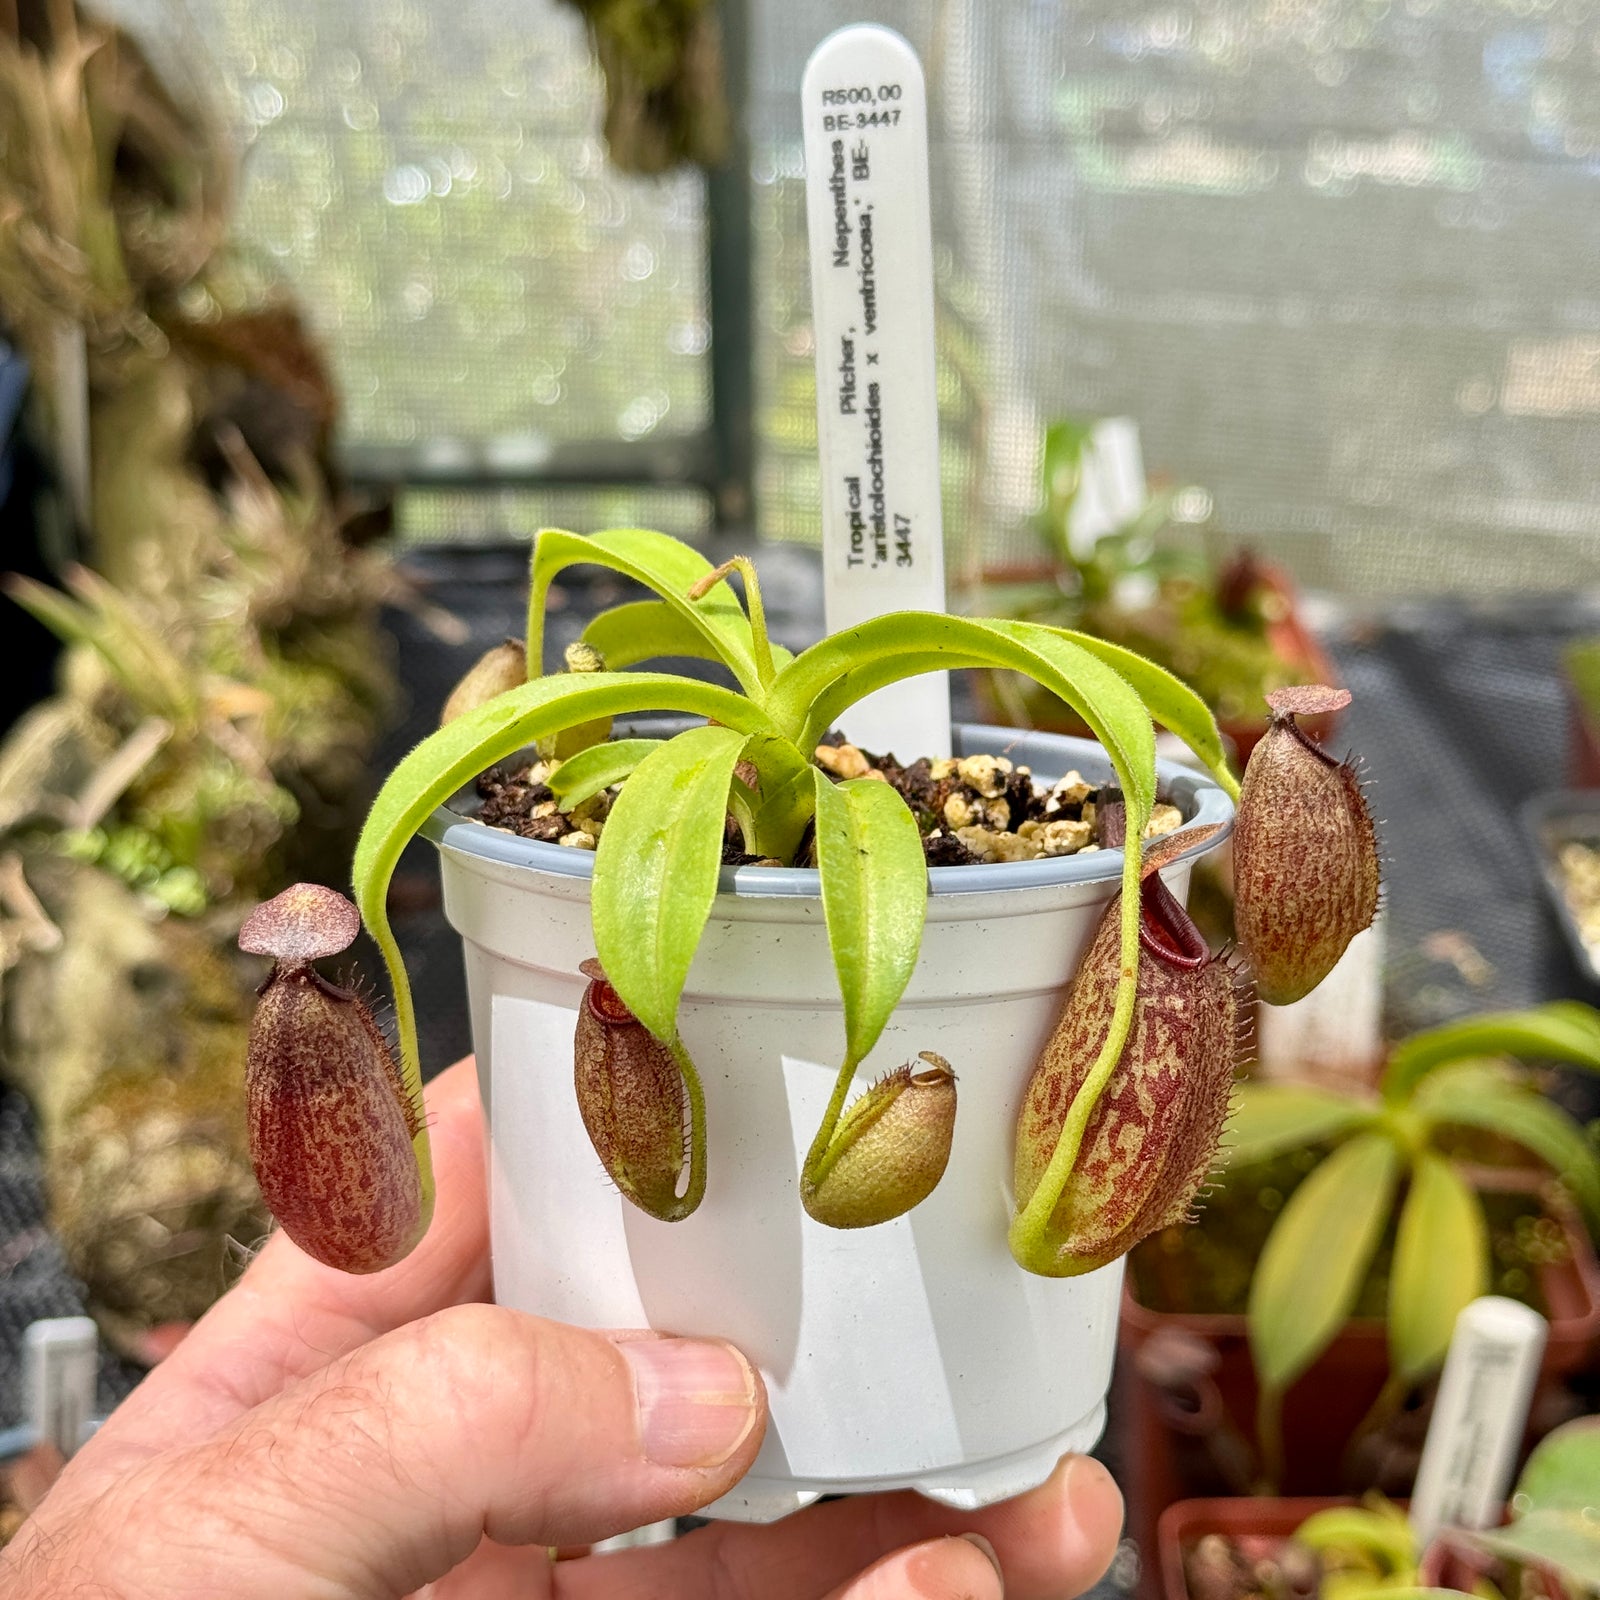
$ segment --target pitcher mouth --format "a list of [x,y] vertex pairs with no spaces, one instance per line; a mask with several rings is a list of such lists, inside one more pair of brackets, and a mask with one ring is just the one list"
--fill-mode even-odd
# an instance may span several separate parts
[[[525,838],[475,820],[476,790],[469,784],[431,815],[419,831],[437,847],[576,880],[593,876],[594,853]],[[1122,850],[1103,850],[1011,863],[930,867],[928,874],[931,895],[987,893],[1105,881],[1121,876]],[[1112,781],[1114,774],[1104,750],[1094,741],[1062,735],[1023,731],[982,724],[959,724],[953,729],[955,754],[1002,753],[1029,764],[1041,781],[1054,781],[1074,767],[1096,781]],[[1162,798],[1177,806],[1185,819],[1177,835],[1219,827],[1174,858],[1174,866],[1216,847],[1232,828],[1235,808],[1208,774],[1169,761],[1157,760],[1157,779]],[[743,897],[820,898],[820,878],[815,868],[746,866],[723,868],[718,891]],[[688,724],[687,719],[661,719],[640,724],[637,731],[666,734]]]

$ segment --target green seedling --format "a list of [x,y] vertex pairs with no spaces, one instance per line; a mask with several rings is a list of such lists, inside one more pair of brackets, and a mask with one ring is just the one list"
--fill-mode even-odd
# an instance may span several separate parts
[[1252,1279],[1248,1310],[1249,1336],[1261,1392],[1258,1431],[1266,1476],[1273,1479],[1281,1462],[1280,1419],[1282,1394],[1325,1350],[1350,1315],[1380,1242],[1399,1208],[1387,1317],[1391,1401],[1440,1367],[1460,1310],[1488,1289],[1488,1228],[1480,1199],[1446,1153],[1450,1139],[1469,1129],[1508,1139],[1531,1154],[1563,1183],[1592,1219],[1600,1220],[1600,1157],[1577,1123],[1539,1094],[1534,1078],[1514,1058],[1561,1062],[1600,1071],[1600,1014],[1579,1002],[1556,1002],[1527,1011],[1490,1014],[1417,1033],[1391,1050],[1376,1095],[1285,1083],[1243,1085],[1230,1127],[1232,1167],[1327,1141],[1335,1146],[1292,1193],[1271,1231]]

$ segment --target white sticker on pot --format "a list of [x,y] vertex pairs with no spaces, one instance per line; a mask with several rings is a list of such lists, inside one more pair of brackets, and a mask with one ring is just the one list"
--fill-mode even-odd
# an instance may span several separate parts
[[28,1418],[39,1438],[53,1443],[66,1457],[78,1450],[94,1409],[98,1368],[98,1329],[89,1317],[64,1317],[35,1321],[25,1331],[23,1341],[24,1388]]
[[501,993],[492,1002],[490,1169],[491,1248],[497,1302],[586,1327],[637,1328],[649,1325],[630,1267],[624,1213],[629,1207],[600,1165],[579,1115],[573,1086],[575,1009]]
[[[859,1475],[932,1468],[962,1459],[962,1440],[910,1215],[873,1228],[839,1231],[803,1218],[799,1346],[809,1359],[768,1382],[774,1424],[792,1472],[799,1477],[827,1475],[848,1458]],[[781,1061],[788,1090],[796,1171],[803,1163],[835,1080],[836,1068],[785,1055]],[[863,1344],[863,1327],[878,1327],[891,1307],[896,1336],[893,1351]],[[815,1427],[818,1416],[832,1416],[841,1437],[823,1438]],[[927,1375],[909,1407],[903,1373]]]

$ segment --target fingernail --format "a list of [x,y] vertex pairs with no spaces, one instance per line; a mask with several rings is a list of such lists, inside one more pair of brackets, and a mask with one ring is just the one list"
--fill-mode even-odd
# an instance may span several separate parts
[[757,1384],[752,1368],[732,1346],[716,1342],[678,1338],[629,1340],[618,1346],[633,1371],[641,1442],[645,1455],[658,1465],[681,1468],[708,1468],[724,1464],[746,1440],[758,1421]]
[[1004,1584],[1004,1574],[995,1548],[987,1538],[978,1533],[966,1533],[958,1536],[977,1548],[989,1560],[1001,1582],[1003,1594]]

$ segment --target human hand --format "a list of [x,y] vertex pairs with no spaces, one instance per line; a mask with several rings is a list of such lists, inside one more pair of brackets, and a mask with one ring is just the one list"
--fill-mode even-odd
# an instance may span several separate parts
[[405,1262],[371,1277],[350,1277],[317,1264],[277,1234],[238,1283],[106,1422],[0,1557],[0,1589],[12,1600],[108,1595],[123,1600],[392,1600],[416,1593],[449,1600],[994,1600],[1020,1597],[1073,1596],[1105,1571],[1121,1528],[1121,1500],[1107,1473],[1093,1461],[1070,1457],[1041,1489],[976,1513],[950,1511],[909,1492],[852,1498],[814,1507],[764,1528],[720,1522],[663,1546],[553,1563],[549,1547],[578,1545],[698,1508],[729,1489],[753,1462],[766,1422],[761,1380],[732,1347],[711,1341],[579,1330],[491,1304],[481,1118],[471,1061],[450,1068],[428,1091],[440,1203],[428,1235]]

